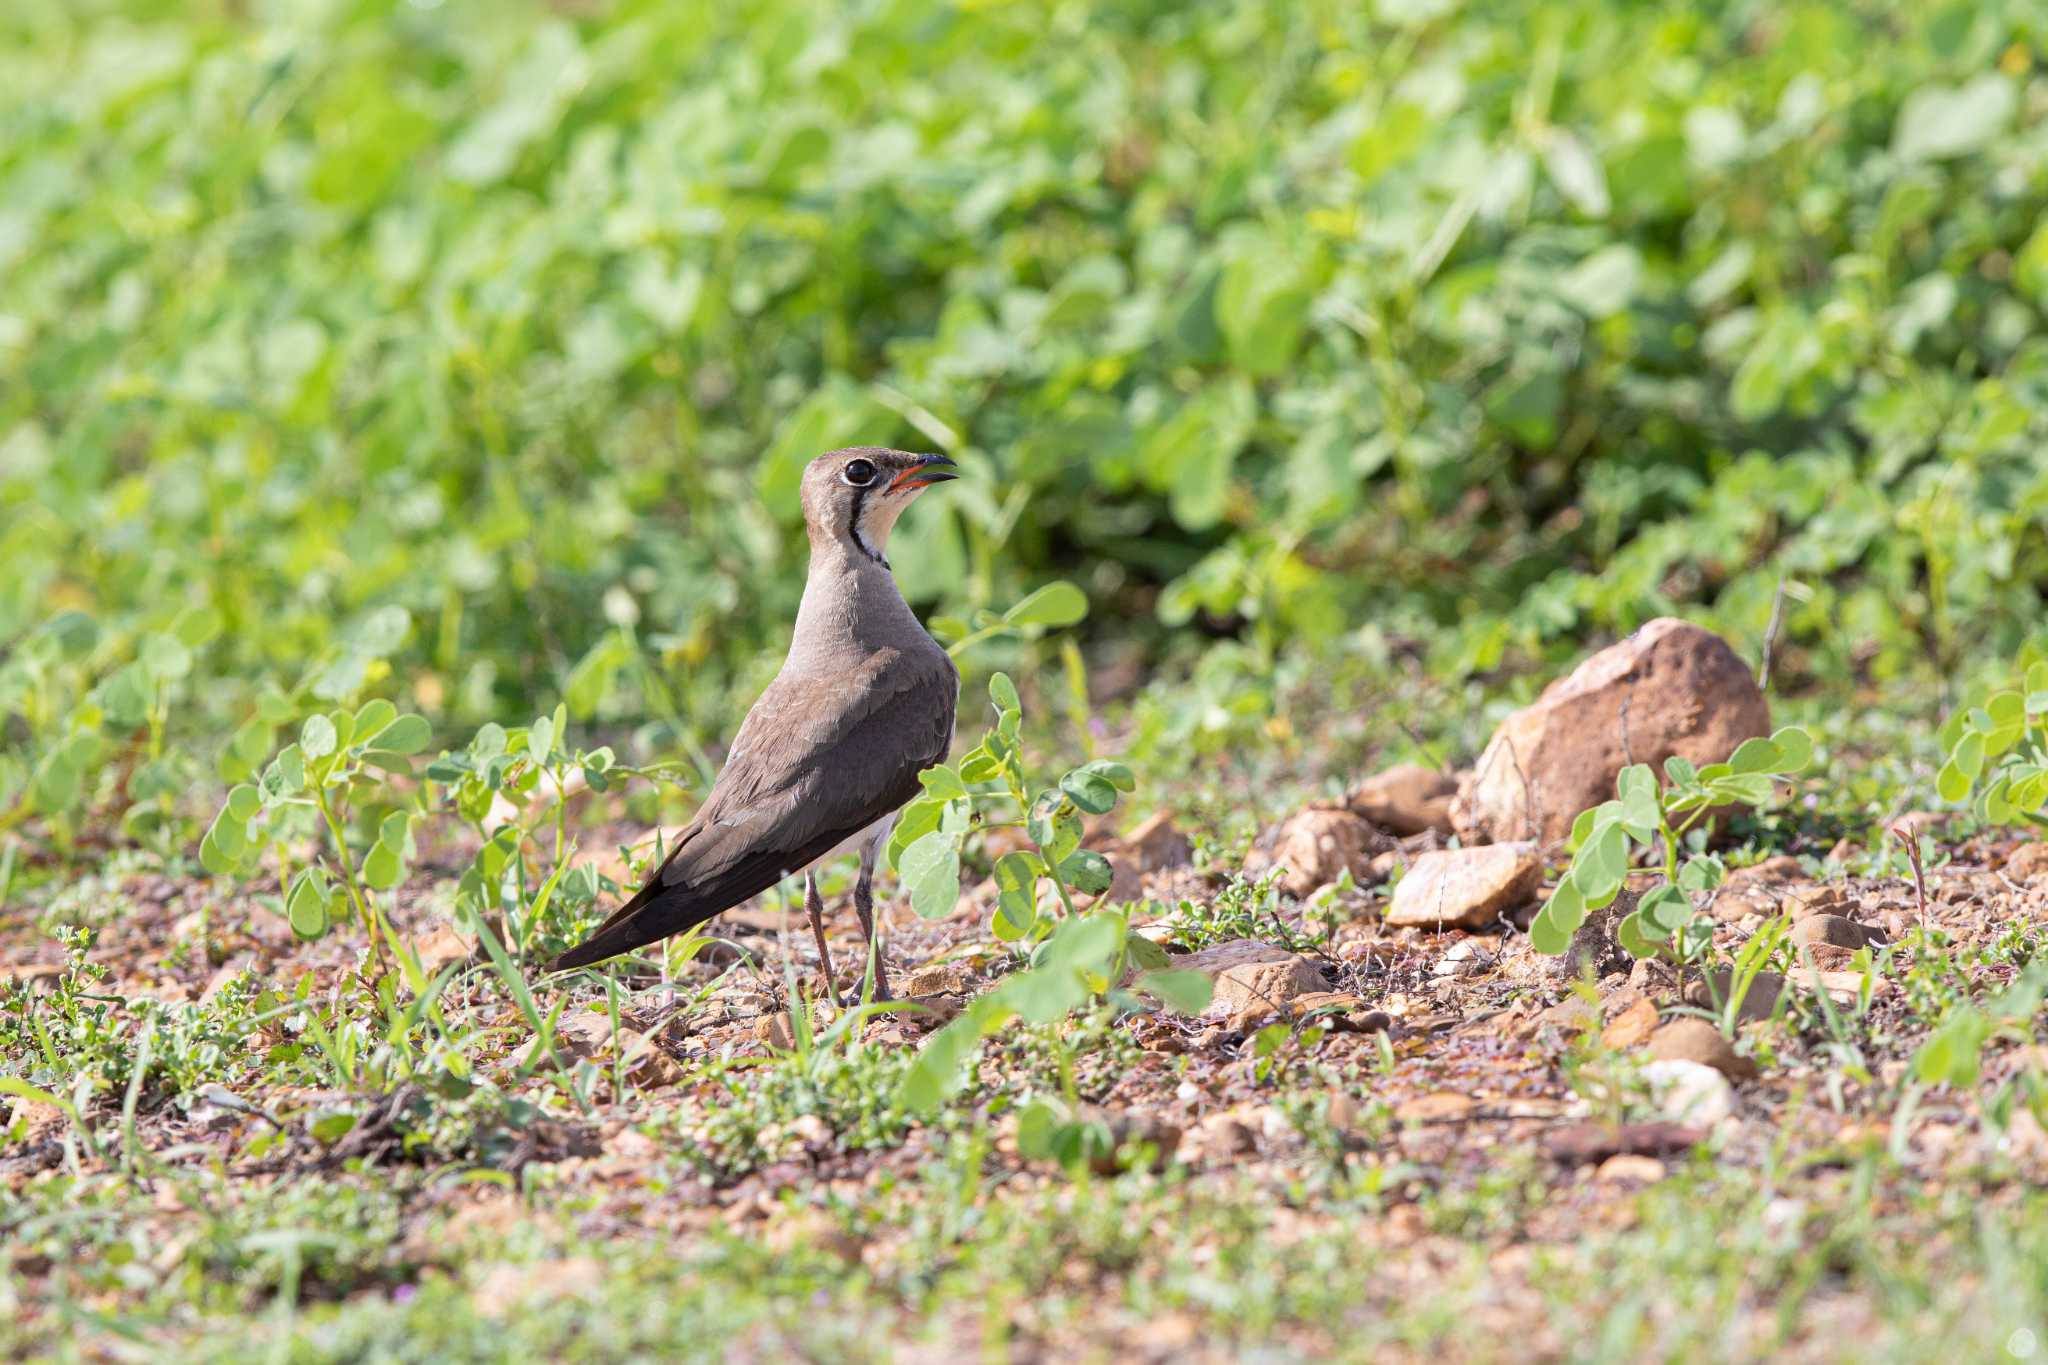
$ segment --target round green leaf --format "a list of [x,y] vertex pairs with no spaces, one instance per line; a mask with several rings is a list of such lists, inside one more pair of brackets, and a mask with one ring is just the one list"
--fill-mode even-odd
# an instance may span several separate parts
[[1074,625],[1086,617],[1089,605],[1085,593],[1071,582],[1057,581],[1040,588],[1010,608],[1003,617],[1007,624],[1020,627],[1032,626],[1063,627]]
[[302,727],[298,748],[306,759],[318,759],[334,752],[337,745],[337,732],[335,724],[326,714],[316,714],[307,718]]
[[990,696],[997,708],[1004,713],[1021,710],[1021,701],[1014,683],[1006,673],[998,672],[992,676],[989,686]]

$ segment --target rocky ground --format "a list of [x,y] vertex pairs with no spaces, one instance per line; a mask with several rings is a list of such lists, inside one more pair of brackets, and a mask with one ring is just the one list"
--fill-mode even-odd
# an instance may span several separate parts
[[[1246,850],[1224,851],[1169,811],[1089,836],[1118,870],[1105,900],[1215,987],[1201,1015],[1095,1010],[1061,1025],[1087,1111],[1118,1143],[1090,1172],[1024,1156],[1017,1135],[1020,1098],[1054,1088],[1044,1040],[1015,1028],[987,1047],[960,1102],[924,1117],[897,1102],[901,1073],[929,1033],[1014,966],[986,932],[994,885],[976,887],[941,921],[886,910],[890,971],[916,1008],[834,1027],[800,917],[763,904],[723,916],[718,941],[663,978],[537,987],[537,1009],[560,1009],[558,1058],[532,1059],[530,1016],[422,891],[400,922],[428,972],[460,967],[436,1001],[448,1064],[389,1082],[395,982],[380,986],[345,939],[298,942],[275,914],[202,881],[116,864],[37,916],[96,925],[90,948],[72,953],[18,916],[1,936],[10,1046],[102,1056],[77,1122],[53,1097],[15,1093],[0,1165],[12,1350],[96,1355],[296,1348],[303,1358],[344,1358],[444,1336],[445,1357],[488,1356],[509,1322],[538,1353],[633,1354],[678,1331],[739,1355],[1223,1358],[1246,1352],[1473,1358],[1935,1355],[1945,1342],[2018,1352],[2043,1289],[2012,1269],[2048,1168],[2031,1000],[2013,1005],[2048,914],[2048,846],[1923,812],[1885,821],[1874,841],[1841,840],[1823,823],[1733,821],[1729,880],[1698,906],[1716,927],[1708,971],[1630,959],[1593,927],[1566,959],[1538,955],[1523,930],[1566,861],[1556,814],[1595,790],[1578,772],[1700,747],[1705,762],[1770,723],[1698,632],[1654,628],[1586,666],[1507,724],[1471,773],[1394,768],[1278,819]],[[838,962],[857,962],[857,925],[841,900],[831,927]],[[167,1068],[116,1084],[142,1045]],[[331,1060],[346,1021],[361,1052],[352,1071]],[[1593,718],[1629,697],[1627,732]]]

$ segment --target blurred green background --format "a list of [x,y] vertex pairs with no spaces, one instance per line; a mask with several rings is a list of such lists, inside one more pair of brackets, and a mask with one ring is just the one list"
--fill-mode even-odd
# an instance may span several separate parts
[[916,510],[891,551],[912,600],[963,621],[1060,576],[1089,590],[1086,653],[1094,669],[1184,679],[1204,699],[1181,730],[1215,744],[1282,705],[1262,680],[1339,656],[1463,685],[1550,665],[1664,611],[1712,623],[1754,658],[1783,586],[1781,689],[1928,687],[2040,625],[2048,506],[2048,19],[2039,3],[1542,3],[1387,0],[803,3],[9,0],[0,18],[0,808],[27,813],[39,779],[149,725],[148,778],[165,792],[237,767],[228,738],[308,697],[387,694],[451,727],[553,705],[660,745],[714,743],[773,669],[802,581],[792,481],[805,458],[843,442],[948,450],[970,475]]

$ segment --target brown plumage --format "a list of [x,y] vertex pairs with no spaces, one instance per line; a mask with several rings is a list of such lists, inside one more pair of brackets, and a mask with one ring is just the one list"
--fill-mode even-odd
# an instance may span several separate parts
[[954,730],[959,678],[950,657],[922,627],[897,588],[883,551],[897,517],[925,486],[954,477],[947,458],[875,448],[851,448],[822,455],[807,466],[801,488],[812,558],[792,643],[782,669],[747,715],[711,793],[656,874],[585,942],[550,963],[550,971],[582,967],[682,932],[800,872],[806,873],[806,901],[829,982],[820,905],[811,869],[843,852],[860,851],[862,862],[854,900],[872,944],[872,869],[896,812],[919,791],[918,772],[946,757]]

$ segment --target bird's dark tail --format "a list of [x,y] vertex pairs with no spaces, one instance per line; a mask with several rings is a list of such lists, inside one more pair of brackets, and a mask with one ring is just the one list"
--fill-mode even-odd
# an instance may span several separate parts
[[658,873],[643,888],[602,923],[587,940],[550,961],[545,970],[551,973],[583,968],[686,931],[706,921],[725,907],[714,902],[708,906],[679,887],[665,885]]

